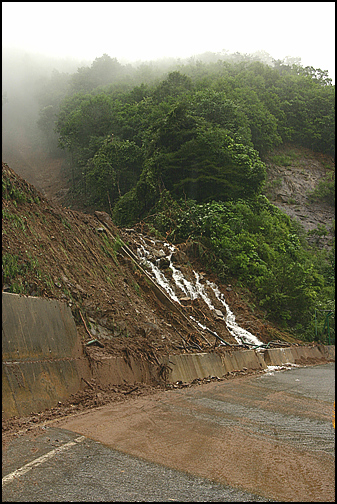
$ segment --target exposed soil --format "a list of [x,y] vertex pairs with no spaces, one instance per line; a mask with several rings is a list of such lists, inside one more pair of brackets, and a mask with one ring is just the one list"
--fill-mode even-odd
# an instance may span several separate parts
[[[20,200],[18,204],[4,194],[2,242],[4,256],[8,253],[17,258],[15,274],[12,278],[4,278],[4,289],[10,291],[13,284],[25,284],[25,294],[54,298],[66,301],[72,309],[78,329],[85,342],[94,337],[104,338],[104,352],[122,355],[125,348],[140,355],[143,351],[149,358],[156,352],[165,353],[170,352],[195,351],[199,345],[199,351],[213,350],[215,339],[210,333],[204,334],[187,316],[192,314],[231,344],[237,343],[227,329],[223,319],[219,317],[200,299],[190,300],[180,293],[183,304],[179,305],[158,294],[141,267],[134,259],[141,237],[149,242],[153,254],[160,254],[162,241],[154,241],[140,224],[137,229],[125,230],[116,228],[107,213],[97,212],[93,215],[81,213],[52,203],[5,164],[3,164],[3,177],[18,194]],[[276,339],[292,339],[268,322],[262,321],[264,313],[254,313],[248,304],[250,295],[232,285],[221,285],[221,290],[240,324],[265,342]],[[175,263],[184,273],[187,278],[192,278],[194,268],[206,279],[205,275],[193,254],[193,249],[186,243],[176,248]],[[126,251],[114,243],[116,238],[120,237],[127,246]],[[102,352],[101,347],[92,347],[92,353]],[[215,277],[207,275],[207,280],[218,281]],[[223,310],[223,305],[219,304],[215,307]]]
[[24,127],[18,127],[15,132],[4,129],[2,133],[2,159],[19,175],[41,192],[49,201],[62,204],[69,189],[69,175],[67,175],[68,162],[65,156],[62,156],[60,151],[60,157],[55,157],[48,154],[38,142],[34,142],[34,138],[28,138],[26,133]]

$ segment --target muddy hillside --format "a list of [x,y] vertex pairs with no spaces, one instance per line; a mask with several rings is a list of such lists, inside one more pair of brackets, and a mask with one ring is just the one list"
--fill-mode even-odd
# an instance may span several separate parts
[[15,173],[8,165],[2,164],[3,187],[3,219],[2,236],[3,258],[7,273],[3,279],[4,291],[64,300],[71,307],[79,332],[85,344],[94,339],[102,344],[90,346],[93,355],[101,352],[120,355],[131,352],[154,362],[158,354],[171,353],[217,351],[222,352],[234,347],[245,348],[277,340],[293,341],[291,337],[263,319],[263,314],[251,309],[249,292],[238,289],[234,280],[231,285],[220,284],[217,278],[206,274],[193,256],[193,247],[186,243],[176,247],[150,235],[145,226],[139,225],[133,229],[120,229],[115,227],[108,214],[96,211],[93,215],[79,212],[50,201],[32,185]]

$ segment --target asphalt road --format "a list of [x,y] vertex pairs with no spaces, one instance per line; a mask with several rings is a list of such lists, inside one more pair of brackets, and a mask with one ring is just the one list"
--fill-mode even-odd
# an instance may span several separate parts
[[98,409],[16,437],[3,452],[3,476],[2,501],[80,501],[84,502],[99,501],[148,501],[217,502],[293,501],[330,502],[335,501],[334,436],[332,417],[335,391],[334,376],[334,362],[324,365],[291,369],[267,374],[243,377],[182,389],[159,392],[153,396],[136,398],[121,404],[111,404]]

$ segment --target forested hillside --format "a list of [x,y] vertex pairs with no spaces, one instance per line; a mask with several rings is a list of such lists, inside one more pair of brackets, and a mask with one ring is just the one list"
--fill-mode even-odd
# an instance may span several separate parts
[[190,242],[206,267],[214,272],[223,280],[236,279],[253,293],[257,305],[264,310],[266,317],[302,337],[313,338],[315,309],[334,310],[334,238],[323,250],[309,243],[304,229],[270,202],[266,195],[266,159],[272,150],[285,144],[304,147],[326,155],[327,177],[311,196],[334,206],[334,90],[326,71],[275,60],[269,64],[236,54],[229,58],[170,62],[165,72],[150,64],[143,64],[136,69],[130,65],[124,66],[106,54],[95,60],[90,67],[81,67],[75,74],[61,74],[55,71],[39,90],[39,127],[52,154],[60,148],[67,153],[69,164],[67,176],[71,184],[67,204],[75,208],[102,210],[110,213],[115,224],[123,228],[144,220],[155,232],[173,243]]

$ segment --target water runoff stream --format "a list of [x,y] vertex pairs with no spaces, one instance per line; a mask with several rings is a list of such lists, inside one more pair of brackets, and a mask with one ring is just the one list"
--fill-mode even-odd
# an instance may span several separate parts
[[[251,346],[260,346],[265,345],[257,337],[237,324],[234,314],[227,303],[224,294],[222,294],[216,284],[206,279],[205,283],[202,283],[202,277],[197,271],[193,270],[194,278],[188,280],[181,270],[175,267],[172,260],[172,256],[177,249],[174,245],[156,240],[146,238],[140,235],[140,242],[137,248],[137,253],[140,263],[146,267],[154,281],[161,287],[172,300],[182,305],[181,300],[182,295],[187,297],[192,300],[201,299],[205,302],[209,309],[218,311],[212,302],[207,290],[213,293],[215,297],[224,308],[225,313],[224,318],[229,333],[234,337],[238,344],[247,344]],[[164,259],[173,273],[169,276],[165,276],[163,271],[160,267],[160,262]],[[203,324],[190,315],[190,317],[201,329],[208,330],[218,336],[214,331],[211,331]]]

